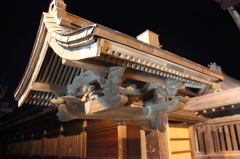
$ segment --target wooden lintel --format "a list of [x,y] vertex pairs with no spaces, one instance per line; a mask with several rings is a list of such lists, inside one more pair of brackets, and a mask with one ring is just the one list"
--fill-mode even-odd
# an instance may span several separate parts
[[66,94],[67,92],[67,88],[66,86],[62,86],[56,85],[45,83],[36,82],[32,84],[32,90],[38,91],[51,92],[63,93]]

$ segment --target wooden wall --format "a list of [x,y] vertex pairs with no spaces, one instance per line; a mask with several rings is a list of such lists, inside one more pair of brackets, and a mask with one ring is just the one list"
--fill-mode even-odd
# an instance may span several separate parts
[[140,136],[140,130],[137,125],[127,122],[116,123],[108,120],[89,120],[87,123],[82,121],[75,122],[65,123],[61,126],[51,127],[46,127],[46,130],[39,132],[38,133],[34,131],[34,127],[32,128],[33,132],[27,135],[9,136],[9,140],[7,146],[7,153],[10,158],[30,158],[39,159],[37,158],[52,159],[54,158],[59,159],[69,159],[67,158],[76,159],[84,158],[87,159],[99,159],[103,158],[114,159],[118,159],[122,158],[127,159],[141,159]]
[[187,127],[182,127],[172,126],[170,125],[169,129],[170,145],[171,155],[171,159],[191,159],[192,157],[192,150],[190,136],[189,129],[191,128]]

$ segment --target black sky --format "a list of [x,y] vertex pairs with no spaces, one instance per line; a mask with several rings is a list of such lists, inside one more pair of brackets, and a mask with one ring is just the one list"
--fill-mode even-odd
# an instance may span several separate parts
[[[215,62],[222,67],[224,71],[233,77],[240,80],[240,57],[238,56],[240,52],[240,32],[229,13],[221,9],[220,5],[212,0],[65,0],[67,7],[67,11],[89,20],[103,25],[134,37],[148,29],[152,30],[160,35],[160,41],[164,49],[198,63],[202,65],[206,66],[211,62]],[[9,86],[4,100],[14,101],[13,94],[26,68],[32,49],[38,28],[42,12],[47,12],[51,0],[26,0],[22,1],[16,0],[0,2],[1,32],[1,50],[0,77],[5,77],[5,82]]]

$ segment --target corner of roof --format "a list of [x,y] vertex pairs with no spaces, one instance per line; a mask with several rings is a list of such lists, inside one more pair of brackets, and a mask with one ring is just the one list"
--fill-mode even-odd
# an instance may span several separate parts
[[54,18],[57,24],[61,25],[62,26],[70,27],[71,26],[71,22],[67,17],[66,5],[63,0],[54,0],[50,3],[48,13],[52,15]]

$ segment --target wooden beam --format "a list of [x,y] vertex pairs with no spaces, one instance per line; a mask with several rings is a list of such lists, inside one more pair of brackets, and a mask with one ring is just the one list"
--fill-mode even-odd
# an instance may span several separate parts
[[67,92],[67,87],[65,86],[55,85],[46,83],[34,82],[32,85],[32,90],[38,91],[51,92],[63,93],[66,94]]
[[100,62],[98,62],[95,60],[74,60],[62,59],[62,64],[70,66],[84,69],[97,71],[105,73],[108,73],[109,72],[109,68],[105,66],[100,65]]

